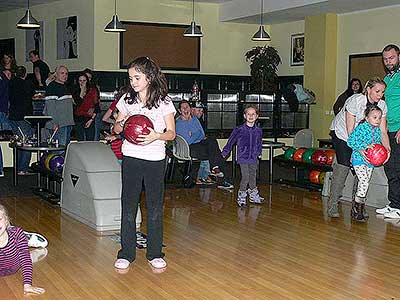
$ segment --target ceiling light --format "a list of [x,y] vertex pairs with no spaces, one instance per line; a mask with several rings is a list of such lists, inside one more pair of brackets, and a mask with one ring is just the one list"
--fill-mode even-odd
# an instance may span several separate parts
[[25,29],[40,28],[40,25],[38,21],[33,17],[29,8],[29,0],[28,1],[28,6],[24,16],[20,21],[16,24],[17,28]]
[[253,35],[252,40],[255,41],[271,41],[271,39],[268,33],[265,31],[263,23],[263,0],[261,0],[261,4],[260,21],[260,26],[258,31]]
[[194,0],[192,0],[192,19],[190,27],[189,27],[185,30],[183,35],[186,37],[202,37],[203,35],[201,31],[199,26],[196,25],[195,20],[194,4]]
[[116,0],[115,1],[115,7],[114,14],[111,21],[110,21],[104,29],[105,32],[124,32],[127,30],[119,20],[116,12],[117,10],[116,4]]

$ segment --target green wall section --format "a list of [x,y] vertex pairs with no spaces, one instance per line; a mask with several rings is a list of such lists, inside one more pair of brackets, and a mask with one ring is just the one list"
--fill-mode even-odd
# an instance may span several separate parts
[[304,85],[316,94],[316,104],[311,106],[310,122],[310,126],[314,131],[315,138],[324,138],[328,137],[329,131],[329,126],[332,119],[330,113],[333,102],[335,98],[336,86],[336,72],[337,50],[337,16],[331,14],[317,16],[307,17],[305,21],[305,54],[304,77]]

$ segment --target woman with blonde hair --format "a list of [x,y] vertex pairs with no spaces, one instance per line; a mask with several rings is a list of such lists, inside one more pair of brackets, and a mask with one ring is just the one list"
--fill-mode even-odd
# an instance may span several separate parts
[[327,212],[329,217],[339,218],[338,204],[348,173],[350,169],[350,165],[352,150],[347,144],[348,137],[353,130],[365,117],[365,111],[368,106],[377,105],[382,111],[382,120],[379,127],[382,133],[381,141],[390,154],[390,147],[387,132],[387,121],[386,123],[387,107],[383,98],[386,85],[384,81],[377,76],[367,81],[362,94],[355,94],[347,99],[344,105],[332,122],[330,126],[333,144],[336,151],[336,157],[337,163],[333,165],[333,173]]

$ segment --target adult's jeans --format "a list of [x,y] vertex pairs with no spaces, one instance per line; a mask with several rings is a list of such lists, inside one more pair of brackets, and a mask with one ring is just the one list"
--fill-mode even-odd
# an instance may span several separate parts
[[67,146],[70,142],[70,138],[71,134],[72,126],[62,126],[64,127],[60,127],[57,132],[53,138],[53,141],[58,140],[60,146],[61,145]]
[[102,115],[101,113],[97,113],[95,119],[94,124],[95,122],[94,131],[94,141],[100,141],[100,135],[102,127]]
[[118,258],[126,259],[132,263],[136,257],[136,216],[142,188],[142,183],[144,183],[147,212],[147,241],[146,256],[149,261],[155,258],[161,258],[165,255],[162,252],[163,226],[164,177],[165,160],[157,161],[151,161],[139,159],[131,157],[123,156],[122,165],[122,194],[121,198],[122,206],[121,235],[121,249],[118,253]]
[[197,176],[199,178],[207,178],[210,174],[210,164],[208,160],[202,160],[200,163],[200,164]]
[[396,137],[395,139],[396,132],[388,132],[391,150],[390,160],[384,165],[384,169],[388,180],[388,198],[390,207],[400,209],[400,144],[396,144]]
[[[22,137],[22,132],[26,139],[27,138],[31,138],[33,133],[32,130],[31,125],[27,122],[23,120],[16,121],[14,120],[10,120],[10,124],[12,128],[14,134],[19,136],[19,137],[22,141],[23,135]],[[29,165],[31,158],[31,151],[28,151],[18,150],[18,156],[17,167],[18,171],[28,172],[29,170]]]
[[7,116],[4,112],[0,112],[0,125],[2,130],[12,130],[12,129],[10,125],[9,120]]
[[76,137],[78,141],[94,141],[95,139],[95,127],[94,120],[88,128],[85,128],[86,121],[79,121],[78,123],[77,121],[75,126],[76,132]]

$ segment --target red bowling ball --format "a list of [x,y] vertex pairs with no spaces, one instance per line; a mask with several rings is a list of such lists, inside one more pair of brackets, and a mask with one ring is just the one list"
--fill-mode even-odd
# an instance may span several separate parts
[[316,150],[312,155],[311,160],[313,164],[318,165],[325,165],[327,163],[328,159],[327,155],[326,155],[325,151],[321,150]]
[[150,128],[154,129],[154,126],[152,122],[149,118],[144,115],[136,114],[138,115],[133,115],[131,116],[125,121],[123,133],[126,140],[134,144],[138,144],[140,142],[137,140],[139,135],[146,135],[150,133],[149,127]]
[[366,155],[369,160],[370,163],[375,166],[381,166],[386,160],[388,156],[388,155],[387,151],[385,147],[379,144],[374,144],[374,147],[372,148],[368,148],[366,151]]

